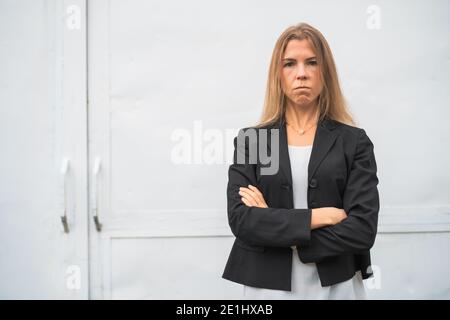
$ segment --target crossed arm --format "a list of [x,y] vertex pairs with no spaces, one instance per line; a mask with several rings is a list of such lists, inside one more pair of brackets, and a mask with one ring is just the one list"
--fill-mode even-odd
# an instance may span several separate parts
[[267,246],[285,246],[298,245],[300,257],[303,263],[319,262],[326,258],[344,254],[364,252],[372,247],[376,237],[379,206],[379,197],[377,188],[378,180],[376,173],[377,169],[373,149],[373,144],[362,128],[359,135],[354,158],[343,198],[343,208],[287,209],[277,209],[268,207],[261,192],[250,183],[255,180],[253,165],[244,165],[234,164],[230,166],[229,174],[228,195],[228,211],[230,225],[234,234],[253,244]]
[[[316,208],[311,210],[311,230],[327,226],[334,225],[340,222],[347,217],[346,212],[342,209],[337,208],[333,207],[324,207],[320,208]],[[248,187],[239,187],[239,195],[242,197],[241,200],[245,205],[249,207],[253,207],[268,208],[263,195],[256,187],[252,185],[248,185]]]

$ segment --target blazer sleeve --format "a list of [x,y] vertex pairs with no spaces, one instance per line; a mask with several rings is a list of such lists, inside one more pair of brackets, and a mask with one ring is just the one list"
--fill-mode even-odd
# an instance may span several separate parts
[[377,232],[377,228],[379,208],[379,195],[377,187],[378,182],[377,173],[377,167],[374,152],[374,147],[364,129],[360,129],[359,135],[354,157],[344,193],[343,198],[343,208],[347,214],[347,218],[335,225],[312,230],[309,245],[303,246],[299,249],[299,256],[302,262],[306,263],[315,262],[319,262],[326,258],[343,254],[353,253],[357,254],[368,250],[373,246]]
[[[245,242],[252,245],[280,247],[286,247],[295,245],[300,243],[305,245],[309,242],[311,230],[311,209],[296,209],[248,207],[242,202],[239,193],[239,187],[247,187],[251,184],[257,187],[256,178],[256,164],[252,164],[248,163],[248,149],[247,144],[237,147],[237,136],[234,139],[234,149],[233,164],[230,165],[228,173],[227,200],[228,221],[232,232],[236,237]],[[245,164],[237,163],[237,156],[241,151],[245,159]]]

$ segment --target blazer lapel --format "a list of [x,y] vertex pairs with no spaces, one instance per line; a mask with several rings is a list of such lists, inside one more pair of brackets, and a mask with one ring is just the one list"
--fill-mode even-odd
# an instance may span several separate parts
[[[335,141],[338,135],[337,131],[334,131],[335,125],[333,121],[327,118],[319,123],[316,130],[309,162],[308,167],[308,185],[318,167]],[[292,178],[289,154],[288,149],[286,126],[284,117],[282,117],[279,123],[280,135],[279,133],[280,141],[279,151],[280,153],[280,170],[287,180],[288,184],[292,187]]]

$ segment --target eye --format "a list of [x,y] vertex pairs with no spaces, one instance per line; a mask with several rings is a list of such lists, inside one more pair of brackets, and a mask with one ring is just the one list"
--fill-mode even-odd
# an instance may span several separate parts
[[308,64],[313,65],[317,65],[317,61],[313,60],[311,61],[309,61]]
[[293,66],[294,63],[292,62],[288,62],[284,64],[284,67],[289,67]]

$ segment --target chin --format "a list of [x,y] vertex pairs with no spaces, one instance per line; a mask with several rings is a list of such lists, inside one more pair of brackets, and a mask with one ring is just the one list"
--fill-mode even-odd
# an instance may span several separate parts
[[304,98],[302,99],[298,99],[294,100],[295,104],[299,105],[300,106],[306,106],[310,104],[312,102],[308,99]]

